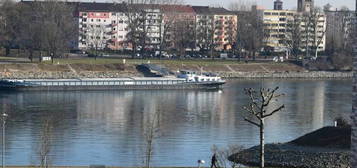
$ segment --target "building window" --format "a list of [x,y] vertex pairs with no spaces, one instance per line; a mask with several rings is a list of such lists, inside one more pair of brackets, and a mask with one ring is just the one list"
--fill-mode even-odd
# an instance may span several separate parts
[[83,18],[83,22],[87,22],[87,18]]
[[112,16],[116,16],[116,13],[112,13]]

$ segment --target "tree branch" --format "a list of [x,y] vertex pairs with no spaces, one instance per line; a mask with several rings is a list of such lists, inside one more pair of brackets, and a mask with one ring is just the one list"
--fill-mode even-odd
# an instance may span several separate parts
[[244,120],[258,127],[259,127],[261,126],[257,123],[246,118],[244,118]]
[[285,105],[283,105],[278,108],[274,110],[270,113],[263,116],[263,118],[271,116],[275,113],[283,109],[284,107],[285,109]]

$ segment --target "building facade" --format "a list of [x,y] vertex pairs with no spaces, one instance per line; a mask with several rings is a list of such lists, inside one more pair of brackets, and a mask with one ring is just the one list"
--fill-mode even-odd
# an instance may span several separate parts
[[326,38],[327,44],[326,48],[330,51],[337,49],[344,49],[351,46],[349,45],[353,43],[351,40],[353,35],[353,30],[356,18],[355,11],[339,10],[331,10],[325,9],[324,13],[325,13],[327,19],[326,24],[327,22]]
[[301,50],[305,52],[309,55],[306,51],[307,50],[311,50],[315,52],[315,58],[317,53],[318,52],[325,51],[326,47],[326,30],[327,26],[326,22],[326,18],[325,14],[317,12],[313,12],[309,13],[297,13],[298,15],[298,19],[300,20],[301,28]]
[[198,48],[202,50],[202,49],[206,50],[211,48],[215,50],[231,50],[236,41],[237,31],[237,23],[238,19],[236,14],[223,8],[216,8],[205,6],[194,6],[193,8],[196,13],[196,19],[195,23],[196,27],[195,29],[196,33],[196,44]]
[[82,50],[99,49],[104,49],[106,48],[115,50],[119,49],[123,49],[128,47],[125,42],[126,42],[126,36],[128,32],[128,18],[124,6],[120,5],[116,5],[105,3],[80,3],[78,8],[79,16],[78,20],[79,22],[79,39],[78,48]]
[[264,10],[259,12],[260,16],[263,20],[264,37],[263,40],[264,46],[273,49],[273,51],[278,52],[283,52],[289,49],[287,45],[288,45],[286,41],[288,37],[287,38],[287,34],[291,26],[290,23],[294,21],[296,13],[295,11],[287,10]]
[[[265,49],[276,52],[285,52],[289,53],[297,49],[302,52],[305,52],[309,57],[316,56],[318,52],[325,51],[326,45],[326,16],[322,13],[310,10],[314,5],[312,0],[298,0],[299,7],[298,11],[291,10],[257,10],[259,19],[262,19],[263,25],[264,36],[263,41],[263,45]],[[275,6],[279,3],[282,7],[281,1],[276,1],[274,5],[276,9],[281,9]],[[313,54],[309,53],[316,52]]]
[[313,11],[314,9],[314,0],[298,0],[298,6],[297,11],[300,12],[304,12],[309,13]]
[[212,8],[210,9],[213,15],[213,19],[214,37],[213,35],[214,41],[215,49],[219,51],[224,50],[231,50],[233,46],[236,41],[237,31],[237,15],[223,8]]

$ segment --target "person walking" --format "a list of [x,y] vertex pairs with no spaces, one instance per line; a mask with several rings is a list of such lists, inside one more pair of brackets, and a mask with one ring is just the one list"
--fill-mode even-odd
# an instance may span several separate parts
[[209,168],[218,168],[217,164],[217,160],[216,153],[214,153],[211,159],[211,167]]

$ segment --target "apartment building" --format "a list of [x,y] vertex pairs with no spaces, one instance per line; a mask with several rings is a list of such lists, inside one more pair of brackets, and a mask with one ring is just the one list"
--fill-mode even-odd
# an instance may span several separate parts
[[214,17],[208,6],[193,6],[194,11],[196,12],[195,27],[196,45],[197,49],[203,51],[207,51],[211,49],[211,47],[215,47],[213,45],[214,40],[213,37],[213,25],[214,21],[213,17]]
[[210,8],[211,13],[212,12],[214,20],[213,19],[214,37],[215,50],[231,50],[236,40],[237,30],[237,23],[238,19],[236,14],[223,8]]
[[[289,52],[291,49],[291,44],[293,40],[297,40],[297,36],[299,39],[300,50],[304,52],[307,50],[311,51],[317,49],[317,51],[325,51],[326,47],[326,16],[322,13],[315,12],[311,9],[314,5],[312,0],[298,0],[298,5],[299,7],[297,11],[291,10],[286,10],[282,9],[282,3],[280,0],[276,0],[274,4],[274,10],[267,9],[255,10],[258,12],[258,16],[262,19],[263,23],[264,35],[263,42],[265,48],[269,48],[276,52]],[[294,29],[298,29],[299,30],[294,32]]]
[[79,16],[79,39],[78,48],[83,50],[96,49],[103,49],[107,48],[115,50],[122,49],[127,47],[125,42],[128,31],[128,18],[126,12],[125,6],[121,4],[95,3],[80,3],[78,8]]
[[236,40],[237,30],[237,15],[234,13],[223,8],[214,8],[206,6],[192,6],[196,13],[196,42],[197,46],[201,49],[207,49],[213,46],[215,50],[230,50],[233,46]]
[[300,19],[301,25],[301,49],[302,51],[311,50],[315,50],[315,46],[316,47],[318,52],[325,51],[326,47],[326,30],[327,26],[326,22],[326,18],[325,14],[316,12],[318,13],[309,13],[311,14],[303,13],[298,13],[298,18]]
[[333,9],[329,8],[325,8],[324,12],[326,16],[326,25],[327,23],[326,35],[327,47],[326,45],[327,50],[335,50],[333,49],[338,48],[340,49],[348,47],[348,45],[352,43],[351,38],[352,40],[353,27],[357,18],[355,14],[355,11],[341,10]]
[[161,42],[161,39],[163,31],[163,14],[160,6],[156,5],[136,4],[131,6],[134,8],[136,12],[138,19],[141,19],[142,21],[138,28],[139,31],[143,32],[142,35],[146,37],[145,42],[145,46],[147,50],[152,50],[159,49],[159,46]]
[[294,20],[295,19],[296,11],[278,9],[280,10],[265,10],[259,11],[258,15],[263,21],[264,36],[263,40],[264,46],[272,49],[276,52],[283,52],[288,50],[287,41],[288,39],[287,34],[292,25],[291,24]]
[[161,5],[161,9],[163,14],[163,20],[165,36],[164,37],[167,44],[166,45],[168,49],[177,49],[182,50],[185,48],[195,48],[195,18],[196,14],[192,6],[186,5]]
[[237,31],[237,15],[223,8],[215,8],[200,6],[194,7],[187,5],[149,5],[137,4],[129,6],[124,3],[79,3],[78,7],[79,39],[78,48],[83,50],[96,49],[103,49],[107,48],[113,50],[132,49],[133,46],[128,42],[127,35],[131,31],[129,27],[130,21],[128,13],[137,18],[145,22],[139,25],[135,28],[146,36],[145,43],[145,47],[149,50],[154,50],[159,49],[164,37],[169,48],[185,48],[196,49],[204,45],[196,39],[201,32],[206,30],[206,39],[203,40],[207,45],[202,48],[208,49],[210,44],[216,50],[230,50],[235,43]]

